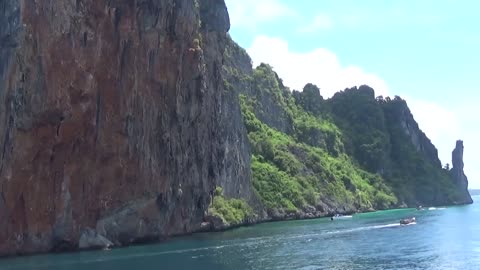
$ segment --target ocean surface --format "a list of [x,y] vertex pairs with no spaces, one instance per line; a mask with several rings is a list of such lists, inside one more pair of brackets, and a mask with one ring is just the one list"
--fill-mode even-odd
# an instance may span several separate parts
[[[480,269],[480,196],[474,196],[474,205],[455,207],[435,208],[419,211],[412,209],[391,210],[372,213],[358,214],[350,218],[336,220],[322,219],[299,221],[276,222],[241,228],[221,233],[204,233],[191,236],[178,238],[159,244],[140,246],[135,246],[107,251],[97,251],[0,259],[0,269],[79,269],[98,270],[113,269],[117,270],[130,269],[209,269],[370,269],[476,269]],[[417,220],[416,224],[399,226],[399,219],[415,216]]]

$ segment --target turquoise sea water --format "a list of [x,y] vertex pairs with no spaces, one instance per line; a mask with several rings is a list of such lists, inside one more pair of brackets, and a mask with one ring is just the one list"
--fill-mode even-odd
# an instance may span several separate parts
[[[218,233],[197,234],[193,236],[178,238],[161,244],[131,247],[106,251],[99,251],[11,258],[0,260],[0,269],[86,269],[90,270],[105,269],[121,270],[126,269],[279,269],[436,269],[480,269],[480,196],[475,196],[476,203],[468,206],[441,208],[419,211],[412,209],[393,210],[354,215],[351,219],[335,220],[323,219],[269,223]],[[417,217],[417,224],[404,226],[398,225],[399,219],[413,216]]]

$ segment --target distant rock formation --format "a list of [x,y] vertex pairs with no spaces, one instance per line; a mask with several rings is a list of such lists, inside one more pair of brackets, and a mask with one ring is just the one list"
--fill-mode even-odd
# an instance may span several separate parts
[[463,201],[456,202],[459,204],[469,204],[474,203],[468,191],[468,180],[464,172],[463,152],[464,150],[463,141],[459,140],[456,142],[456,146],[452,153],[452,165],[451,174],[455,184],[458,186],[458,190],[464,194]]

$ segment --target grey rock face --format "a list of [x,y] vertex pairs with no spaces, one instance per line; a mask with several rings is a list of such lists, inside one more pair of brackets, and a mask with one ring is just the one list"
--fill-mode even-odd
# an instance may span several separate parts
[[459,190],[463,195],[462,200],[457,202],[459,204],[467,204],[474,203],[468,191],[468,181],[467,177],[464,172],[463,152],[464,150],[463,141],[459,140],[456,142],[456,146],[452,153],[452,165],[451,174],[454,182],[457,186]]
[[452,170],[456,172],[461,174],[462,171],[463,173],[464,165],[463,158],[463,154],[464,150],[463,141],[459,140],[458,140],[454,149],[452,152]]
[[[225,2],[215,0],[171,0],[101,1],[93,0],[75,1],[53,0],[36,1],[2,0],[0,6],[0,134],[0,255],[22,254],[61,249],[58,245],[77,246],[85,228],[95,228],[114,243],[121,245],[137,241],[191,232],[199,229],[215,185],[227,186],[228,195],[248,198],[250,192],[249,155],[243,148],[247,143],[241,132],[238,109],[230,114],[228,105],[236,103],[223,93],[222,63],[229,22]],[[232,121],[231,126],[224,128],[227,121]]]
[[[0,49],[0,78],[4,81],[7,70],[9,66],[10,60],[14,53],[18,45],[17,38],[21,31],[20,16],[20,5],[19,1],[13,0],[2,0],[2,3],[0,5]],[[6,89],[3,89],[4,85],[0,83],[0,94]]]
[[78,247],[81,249],[89,249],[108,248],[114,245],[113,244],[110,240],[99,234],[94,230],[90,228],[86,228],[81,235],[79,240]]
[[433,165],[437,167],[441,167],[441,163],[438,157],[438,151],[423,131],[421,131],[418,125],[410,111],[405,101],[401,101],[405,104],[404,105],[398,115],[400,116],[398,120],[399,120],[404,131],[406,135],[410,138],[412,143],[415,147],[417,151],[423,155],[427,160],[431,161]]
[[211,229],[215,231],[219,231],[223,230],[227,228],[229,224],[225,224],[222,219],[216,216],[206,216],[205,221],[209,224],[210,228]]
[[[219,131],[225,139],[225,147],[220,150],[224,170],[221,174],[225,176],[216,179],[216,185],[222,187],[226,197],[233,198],[241,198],[245,200],[252,206],[257,209],[261,207],[258,199],[254,194],[251,183],[250,157],[251,153],[246,129],[243,122],[241,109],[239,103],[239,94],[251,92],[251,83],[243,76],[250,76],[252,72],[251,60],[244,50],[229,38],[227,41],[224,56],[224,61],[222,71],[222,75],[224,82],[228,82],[220,96],[222,100],[221,112],[223,116]],[[232,74],[231,70],[241,70]]]

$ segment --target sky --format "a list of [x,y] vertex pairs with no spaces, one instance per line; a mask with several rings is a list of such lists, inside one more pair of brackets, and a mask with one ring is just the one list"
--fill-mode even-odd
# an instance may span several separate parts
[[435,0],[361,0],[226,0],[231,22],[230,34],[235,41],[248,51],[255,66],[262,62],[270,64],[283,80],[285,85],[296,90],[301,90],[306,83],[316,83],[324,97],[329,98],[336,92],[352,86],[366,84],[374,88],[377,95],[392,96],[398,95],[406,100],[419,126],[437,147],[442,164],[451,163],[451,153],[458,138],[464,141],[464,162],[470,188],[480,188],[480,168],[477,164],[476,153],[480,153],[480,127],[478,119],[480,115],[480,18],[480,1],[474,0]]

